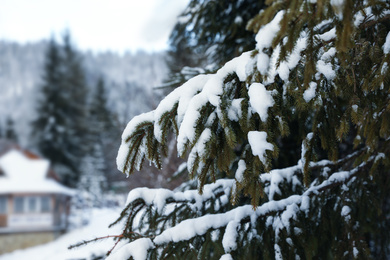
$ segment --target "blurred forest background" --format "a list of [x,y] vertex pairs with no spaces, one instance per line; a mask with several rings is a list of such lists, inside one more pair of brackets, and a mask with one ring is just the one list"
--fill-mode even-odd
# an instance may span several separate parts
[[[173,188],[177,183],[169,183],[168,176],[160,175],[157,179],[153,173],[154,167],[146,167],[144,171],[128,178],[117,170],[115,160],[122,130],[133,116],[150,110],[156,106],[163,96],[164,91],[155,88],[162,85],[168,74],[167,52],[150,53],[142,51],[120,54],[108,51],[99,53],[83,52],[77,49],[77,43],[73,43],[69,32],[65,32],[60,38],[25,44],[0,40],[0,137],[6,139],[49,159],[64,183],[72,187],[78,186],[80,180],[98,180],[102,190],[122,191],[127,193],[129,189],[142,186]],[[66,69],[66,57],[56,63],[51,56],[54,48],[60,54],[68,49],[74,57],[74,64],[68,67],[77,66],[78,72],[68,73],[79,84],[78,89],[86,93],[78,93],[62,78],[62,85],[52,91],[57,93],[49,94],[50,75],[56,67]],[[70,133],[62,140],[55,136],[61,126],[57,118],[54,129],[48,129],[54,113],[50,106],[69,115],[63,115],[78,123],[63,123],[64,131],[75,131],[74,136]],[[63,153],[64,158],[69,158],[69,163],[63,163],[67,160],[53,158],[53,153]],[[73,143],[77,150],[65,149],[66,145],[60,142]],[[101,141],[99,151],[92,147]],[[95,175],[89,177],[82,177],[83,173]],[[68,108],[77,104],[77,109],[73,110]],[[59,102],[62,95],[65,103]],[[73,157],[67,152],[77,156]],[[100,174],[102,178],[96,178]],[[96,151],[91,153],[91,149]],[[81,146],[84,150],[80,151]]]

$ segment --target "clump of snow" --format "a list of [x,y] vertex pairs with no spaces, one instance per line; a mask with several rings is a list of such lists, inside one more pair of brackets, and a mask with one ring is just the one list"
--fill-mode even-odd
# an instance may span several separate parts
[[240,117],[241,118],[242,116],[241,103],[244,99],[242,98],[238,98],[240,99],[233,99],[230,108],[229,106],[228,115],[229,120],[238,122]]
[[383,46],[383,50],[384,54],[389,54],[390,52],[390,31],[387,35],[386,40]]
[[291,203],[293,204],[288,205],[281,215],[280,220],[281,218],[281,222],[283,225],[279,227],[280,229],[285,228],[288,230],[289,230],[290,224],[291,219],[295,219],[296,215],[300,209],[296,203]]
[[341,217],[342,215],[347,221],[350,220],[351,217],[350,216],[351,208],[348,206],[343,206],[341,213]]
[[307,151],[307,143],[310,142],[313,137],[313,133],[311,132],[307,134],[306,139],[302,142],[301,149],[301,158],[298,163],[301,167],[305,167],[304,166],[306,162],[305,155]]
[[310,100],[311,100],[315,97],[316,93],[317,83],[315,82],[310,82],[309,84],[309,88],[305,90],[303,94],[303,98],[304,98],[306,102],[310,102]]
[[238,167],[235,174],[235,178],[238,182],[242,182],[244,180],[244,176],[243,175],[246,169],[246,165],[245,161],[241,159],[238,163]]
[[268,71],[269,67],[270,59],[269,55],[264,52],[264,50],[270,47],[274,38],[281,28],[279,24],[284,15],[285,11],[279,11],[271,22],[262,27],[257,34],[255,39],[257,43],[256,46],[259,52],[257,59],[257,67],[259,71],[262,75],[266,75]]
[[237,240],[238,234],[237,230],[239,223],[239,222],[232,220],[234,221],[231,221],[227,224],[225,232],[222,240],[222,244],[224,249],[226,253],[230,253],[232,251],[237,249]]
[[[154,247],[152,240],[149,238],[141,238],[136,240],[131,243],[125,245],[117,252],[115,252],[108,257],[107,256],[106,260],[113,259],[126,259],[130,258],[130,255],[135,260],[146,260],[147,258],[147,251],[152,248]],[[137,250],[141,248],[144,250]]]
[[221,256],[220,260],[233,260],[232,256],[229,254],[225,254]]
[[323,54],[322,53],[321,60],[322,60],[326,62],[328,62],[332,59],[331,58],[335,56],[336,52],[336,48],[335,47],[331,47],[330,49]]
[[243,18],[240,16],[236,16],[235,20],[234,21],[235,24],[242,24],[243,22]]
[[356,258],[358,258],[359,250],[355,247],[353,247],[353,252],[354,258],[358,259]]
[[307,196],[302,196],[302,201],[300,206],[300,210],[306,213],[306,216],[309,212],[310,206],[310,198]]
[[249,88],[248,95],[249,93],[249,101],[251,105],[252,109],[255,113],[259,114],[261,120],[264,122],[267,120],[268,114],[268,108],[273,106],[274,102],[271,91],[267,91],[264,85],[260,83],[253,83]]
[[326,42],[330,41],[335,38],[336,38],[336,28],[332,28],[332,29],[320,35],[317,36],[321,39],[321,40]]
[[147,205],[151,205],[151,204],[155,205],[157,211],[161,214],[166,204],[166,199],[174,196],[174,192],[166,189],[156,189],[151,192],[151,190],[147,188],[136,188],[138,189],[133,189],[129,194],[126,203],[127,204],[139,198],[143,199]]
[[204,156],[206,152],[206,143],[211,139],[212,135],[211,131],[209,128],[205,128],[197,141],[197,142],[194,148],[200,156]]
[[306,49],[307,43],[307,36],[304,32],[297,41],[296,45],[293,51],[289,56],[287,61],[282,61],[277,71],[279,75],[282,80],[287,81],[289,76],[289,72],[296,67],[298,63],[301,58],[301,52]]
[[281,183],[292,183],[293,187],[293,191],[297,185],[301,185],[301,184],[296,175],[295,172],[299,170],[301,166],[292,166],[294,167],[290,167],[282,169],[276,169],[272,170],[268,173],[261,174],[259,178],[260,178],[261,182],[265,183],[265,186],[264,191],[268,196],[269,200],[274,200],[275,193],[280,195],[282,194],[280,190],[279,185]]
[[167,204],[167,200],[170,199],[177,201],[181,201],[185,200],[193,204],[194,210],[200,209],[204,201],[211,198],[215,196],[214,191],[217,189],[221,189],[224,193],[228,195],[230,194],[230,190],[235,180],[230,180],[220,179],[214,183],[205,185],[203,188],[203,193],[204,194],[200,195],[197,190],[187,190],[183,192],[176,192],[166,189],[159,189],[137,188],[130,191],[127,198],[126,205],[138,199],[142,199],[146,205],[153,205],[160,214],[162,214]]
[[252,154],[259,157],[260,161],[264,164],[266,163],[265,158],[265,151],[267,150],[271,150],[271,152],[274,148],[273,145],[266,140],[267,136],[267,133],[263,131],[252,131],[248,132],[248,140],[252,150]]
[[[336,76],[336,74],[332,67],[332,65],[331,63],[327,63],[322,60],[318,60],[316,67],[319,74],[323,74],[327,80],[332,81]],[[317,80],[319,77],[319,75],[316,75]]]
[[283,256],[282,256],[280,247],[279,245],[275,243],[274,246],[275,256],[275,260],[283,260]]
[[386,62],[384,62],[381,70],[381,74],[384,75],[387,73],[388,67],[388,63]]

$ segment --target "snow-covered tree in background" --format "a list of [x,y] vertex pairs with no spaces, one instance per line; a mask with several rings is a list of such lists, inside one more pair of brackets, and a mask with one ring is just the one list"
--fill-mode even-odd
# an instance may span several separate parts
[[78,185],[79,190],[83,195],[84,199],[90,200],[92,206],[101,206],[104,200],[104,192],[106,192],[109,185],[108,180],[109,175],[107,170],[109,166],[108,158],[113,158],[113,145],[112,143],[119,135],[115,121],[116,115],[107,108],[107,95],[103,78],[99,78],[93,93],[92,93],[88,111],[88,117],[85,119],[89,127],[88,134],[85,141],[88,145],[89,149],[88,154],[83,158],[80,181]]
[[6,121],[5,132],[5,138],[12,141],[16,143],[18,142],[18,137],[15,130],[14,125],[14,121],[11,117],[7,117]]
[[70,39],[69,33],[65,33],[63,39],[63,45],[58,44],[54,39],[51,40],[47,51],[44,72],[42,80],[41,94],[36,105],[37,115],[31,124],[32,128],[32,144],[44,157],[49,159],[52,163],[55,171],[59,174],[61,179],[64,184],[75,187],[79,178],[81,161],[88,150],[87,144],[84,141],[87,134],[86,117],[86,99],[87,91],[84,72],[78,52],[73,46]]
[[102,207],[104,203],[104,193],[107,189],[107,181],[105,167],[105,163],[103,153],[102,146],[98,144],[93,144],[89,155],[85,156],[81,164],[81,168],[79,181],[77,185],[79,199],[81,199],[82,207],[90,209],[93,207]]
[[[387,259],[390,255],[390,177],[390,72],[390,5],[388,1],[279,0],[266,2],[270,5],[248,23],[247,28],[255,32],[256,48],[229,61],[215,73],[196,76],[168,95],[154,111],[137,116],[130,121],[122,135],[122,141],[117,158],[118,168],[128,175],[140,169],[146,158],[160,169],[162,158],[167,152],[167,137],[170,132],[176,133],[178,155],[187,158],[187,167],[190,177],[197,180],[197,190],[192,190],[190,182],[173,191],[161,189],[154,190],[144,188],[132,190],[129,194],[126,207],[117,222],[125,221],[123,233],[116,238],[127,243],[110,254],[110,259],[278,259]],[[289,138],[301,143],[300,159],[293,165],[284,165],[278,160],[292,152],[282,143]]]

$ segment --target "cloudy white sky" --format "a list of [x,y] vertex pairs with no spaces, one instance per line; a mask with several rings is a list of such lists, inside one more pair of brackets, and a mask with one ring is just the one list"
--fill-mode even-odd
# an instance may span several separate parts
[[152,51],[157,51],[167,47],[167,40],[176,18],[187,5],[190,0],[0,0],[0,40],[11,40],[25,43],[49,38],[52,34],[59,36],[66,28],[70,29],[72,37],[78,47],[84,50],[104,51],[109,50],[120,52],[128,50],[134,51],[141,49]]

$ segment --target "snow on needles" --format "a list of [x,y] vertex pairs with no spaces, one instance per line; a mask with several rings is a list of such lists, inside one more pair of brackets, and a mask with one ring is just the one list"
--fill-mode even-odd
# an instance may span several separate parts
[[156,209],[159,214],[161,214],[165,208],[168,199],[170,198],[176,201],[186,200],[192,202],[195,209],[201,209],[203,201],[214,196],[213,190],[220,188],[224,191],[225,194],[230,194],[230,190],[234,180],[228,180],[222,179],[218,180],[214,183],[204,186],[203,194],[201,195],[195,190],[189,190],[182,192],[176,192],[166,189],[155,189],[141,188],[133,189],[129,194],[127,200],[126,205],[138,199],[142,199],[146,205],[153,205]]
[[248,140],[252,150],[252,154],[259,157],[260,161],[264,164],[266,163],[265,156],[265,151],[268,150],[273,150],[273,145],[270,143],[266,142],[267,133],[262,131],[252,131],[248,132]]
[[389,54],[390,52],[390,31],[387,35],[385,43],[383,46],[383,50],[384,54]]
[[257,44],[256,46],[259,52],[257,60],[257,67],[259,71],[262,75],[267,75],[269,67],[270,59],[269,55],[264,52],[267,48],[271,47],[272,42],[275,36],[281,28],[279,24],[285,12],[283,11],[279,11],[271,22],[262,27],[257,34],[255,39],[256,39]]
[[[291,219],[295,219],[298,212],[302,211],[306,212],[309,208],[308,197],[312,194],[319,192],[322,187],[338,182],[344,182],[354,174],[355,170],[352,171],[335,173],[328,179],[317,185],[312,186],[301,195],[292,195],[286,198],[275,201],[271,200],[263,204],[254,210],[251,205],[240,206],[224,213],[206,215],[196,218],[185,220],[172,227],[165,230],[160,234],[151,239],[147,238],[137,240],[125,246],[118,249],[109,259],[123,259],[132,256],[136,259],[146,259],[147,251],[153,247],[166,244],[170,242],[176,242],[189,240],[196,236],[202,236],[211,229],[215,230],[226,227],[223,235],[222,242],[226,254],[235,249],[238,232],[237,225],[242,219],[250,217],[251,221],[255,221],[258,217],[267,215],[273,212],[282,212],[274,217],[273,221],[269,221],[275,231],[276,237],[284,228],[289,227]],[[281,174],[286,178],[292,178],[291,173],[300,168],[298,165],[290,168],[277,170],[276,174]],[[218,180],[217,183],[209,185],[222,185],[227,189],[233,185],[233,180]],[[128,200],[135,199],[135,197],[140,196],[147,199],[150,196],[144,193],[136,196],[130,195]],[[269,178],[270,174],[262,174],[260,178]],[[151,197],[157,198],[157,194],[149,190],[149,193],[154,193]],[[342,214],[347,215],[347,208],[345,207]],[[184,193],[177,193],[179,197],[184,195]],[[198,193],[199,198],[203,200],[205,195],[201,197]],[[135,194],[136,189],[129,194]],[[191,194],[197,196],[193,193]]]
[[274,101],[272,97],[271,91],[267,91],[264,85],[260,83],[253,83],[249,88],[248,95],[249,93],[249,99],[253,112],[255,112],[259,115],[261,120],[264,122],[267,120],[268,114],[268,108],[274,105]]
[[[126,162],[128,148],[127,139],[136,129],[138,125],[146,121],[154,123],[154,136],[160,143],[162,140],[162,126],[160,120],[165,113],[170,112],[177,105],[177,113],[176,122],[179,127],[179,131],[177,139],[177,145],[179,154],[184,153],[186,142],[194,142],[195,138],[195,129],[196,123],[200,116],[200,109],[208,103],[218,109],[221,101],[221,96],[223,92],[224,80],[229,74],[236,74],[240,81],[245,81],[247,76],[246,71],[246,66],[251,59],[251,52],[247,52],[228,62],[215,74],[203,75],[199,75],[191,79],[168,95],[161,101],[156,110],[151,112],[142,114],[133,118],[128,124],[122,135],[122,143],[117,156],[117,165],[119,170],[123,170]],[[237,109],[236,113],[240,113]],[[231,116],[233,117],[233,110]]]
[[[128,259],[132,256],[134,260],[143,260],[147,259],[147,251],[152,248],[154,247],[152,240],[149,238],[141,238],[136,240],[131,243],[125,245],[117,252],[115,252],[106,258],[106,260],[115,259]],[[139,250],[141,248],[144,250]]]

